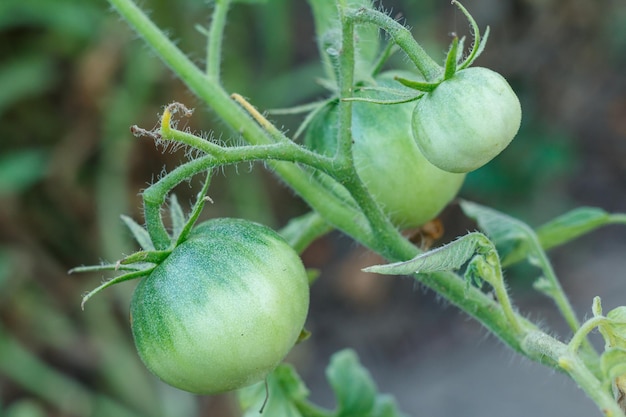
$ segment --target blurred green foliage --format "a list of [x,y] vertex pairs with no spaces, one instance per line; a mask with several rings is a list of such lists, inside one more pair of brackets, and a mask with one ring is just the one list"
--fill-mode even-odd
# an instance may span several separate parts
[[[199,104],[110,10],[105,0],[1,0],[0,5],[0,415],[12,417],[67,416],[153,416],[236,415],[230,397],[200,399],[162,385],[143,368],[134,351],[126,319],[132,284],[121,285],[96,298],[80,312],[80,294],[98,283],[99,276],[67,276],[66,271],[73,266],[114,259],[133,249],[118,215],[126,213],[141,221],[138,192],[165,168],[170,169],[185,156],[180,151],[168,153],[130,135],[128,128],[134,123],[151,129],[163,105],[175,100],[194,106]],[[468,0],[466,6],[475,10],[481,26],[492,25],[492,40],[479,64],[495,68],[511,79],[525,102],[525,123],[519,137],[498,160],[469,176],[463,195],[518,212],[531,211],[556,195],[561,201],[548,209],[582,203],[626,211],[626,196],[606,201],[590,201],[585,186],[615,194],[625,190],[606,189],[599,184],[576,187],[577,180],[595,172],[600,179],[607,170],[622,180],[626,175],[623,141],[626,115],[623,74],[618,66],[626,61],[626,9],[621,2],[608,2],[589,13],[581,2],[507,0],[495,9]],[[323,97],[323,89],[315,80],[323,73],[316,52],[313,24],[305,0],[267,0],[267,4],[236,4],[227,27],[222,76],[228,89],[245,95],[260,109],[291,106]],[[242,216],[278,227],[305,208],[257,165],[225,169],[229,181],[218,175],[209,194],[216,203],[207,208],[207,216]],[[204,0],[177,1],[147,0],[140,3],[199,65],[203,64],[204,36],[195,26],[208,24],[210,12]],[[443,57],[448,31],[467,31],[446,1],[385,1],[386,8],[401,12],[428,50]],[[210,132],[223,141],[232,136],[201,106],[189,122],[189,129]],[[183,203],[192,199],[195,191],[185,183],[177,191]],[[299,119],[285,116],[277,123],[294,133]],[[393,65],[407,66],[406,60],[397,55]]]

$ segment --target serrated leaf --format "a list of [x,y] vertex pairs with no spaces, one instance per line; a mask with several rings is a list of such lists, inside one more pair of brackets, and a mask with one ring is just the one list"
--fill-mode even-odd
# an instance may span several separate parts
[[537,229],[537,234],[541,243],[544,248],[551,248],[572,240],[610,222],[610,214],[601,209],[592,207],[581,207],[570,211],[562,215],[543,225]]
[[376,387],[368,371],[362,367],[354,350],[347,349],[336,353],[332,356],[330,364],[326,371],[326,375],[331,386],[335,394],[337,402],[337,416],[366,416],[370,414],[374,407],[375,403]]
[[485,232],[497,246],[506,242],[527,239],[533,232],[528,225],[517,219],[490,208],[474,203],[467,201],[461,201],[461,207],[466,215],[476,220],[481,230]]
[[[309,394],[308,390],[300,378],[291,366],[286,364],[281,364],[267,378],[267,392],[265,382],[258,383],[249,387],[239,390],[238,395],[240,404],[243,410],[245,410],[244,417],[258,417],[261,415],[275,417],[305,417],[296,407],[295,402],[305,401]],[[263,414],[259,413],[263,407]]]
[[365,272],[370,272],[388,275],[407,275],[415,273],[428,273],[458,270],[464,265],[478,252],[484,253],[492,249],[495,249],[490,241],[484,234],[477,232],[473,232],[459,238],[456,240],[445,245],[419,255],[408,261],[389,264],[372,266],[364,269]]
[[[240,405],[244,411],[244,417],[257,417],[261,416],[280,417],[405,417],[398,410],[396,403],[391,396],[378,394],[376,387],[369,373],[360,363],[357,355],[354,351],[347,349],[334,354],[325,372],[336,397],[337,407],[335,411],[327,410],[310,403],[307,399],[309,391],[301,380],[292,366],[286,364],[280,365],[267,377],[267,385],[263,382],[239,390],[238,395]],[[263,414],[258,413],[263,407]]]
[[405,417],[397,408],[395,400],[391,396],[377,393],[377,388],[368,370],[362,366],[356,353],[350,349],[345,349],[334,354],[326,371],[327,377],[336,397],[337,407],[332,416],[337,417]]
[[125,224],[130,231],[134,238],[140,246],[144,251],[151,251],[155,250],[155,248],[147,230],[140,225],[130,217],[125,215],[121,215],[121,219]]
[[537,236],[530,226],[520,220],[507,215],[496,210],[467,201],[462,201],[461,206],[466,215],[476,220],[480,229],[486,233],[495,244],[501,256],[503,266],[509,265],[522,259],[526,258],[532,263],[533,259],[537,259],[543,257],[542,249]]

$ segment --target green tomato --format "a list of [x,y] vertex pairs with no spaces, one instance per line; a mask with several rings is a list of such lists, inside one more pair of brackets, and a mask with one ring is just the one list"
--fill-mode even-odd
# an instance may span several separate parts
[[[356,101],[353,104],[352,125],[353,157],[357,173],[374,199],[389,217],[393,224],[401,228],[420,226],[437,216],[440,212],[457,194],[466,175],[447,172],[436,167],[424,158],[413,139],[411,131],[411,117],[415,102],[388,105]],[[312,121],[307,133],[305,140],[309,147],[319,152],[331,155],[335,153],[338,128],[338,118],[337,105],[333,103],[319,113]],[[384,74],[376,80],[381,87],[400,87],[389,74]]]
[[209,221],[197,226],[186,241],[181,244],[147,277],[138,284],[131,301],[131,327],[138,353],[148,369],[165,382],[182,390],[200,394],[211,394],[233,390],[260,381],[281,362],[297,341],[307,316],[309,301],[309,290],[307,274],[297,253],[274,231],[264,226],[244,220],[223,218]]
[[412,124],[414,138],[422,153],[432,164],[446,171],[458,173],[466,173],[481,167],[494,158],[509,145],[518,131],[521,123],[521,105],[516,95],[503,77],[494,71],[484,68],[472,67],[460,71],[441,83],[431,92],[424,94],[418,101],[413,113]]

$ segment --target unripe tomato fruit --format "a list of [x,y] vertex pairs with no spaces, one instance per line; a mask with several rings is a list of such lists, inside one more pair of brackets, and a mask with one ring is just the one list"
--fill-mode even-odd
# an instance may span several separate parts
[[211,394],[237,389],[261,380],[280,363],[295,344],[302,329],[308,312],[309,298],[308,278],[299,256],[276,232],[262,225],[239,219],[222,218],[208,221],[197,226],[186,241],[181,244],[148,276],[138,284],[131,301],[131,327],[138,353],[148,369],[165,382],[182,390],[200,394]]
[[[404,228],[420,226],[437,216],[442,209],[455,197],[464,181],[465,175],[446,172],[432,165],[420,152],[411,134],[411,117],[415,102],[396,104],[383,104],[355,101],[352,108],[352,118],[353,158],[357,173],[373,197],[397,227]],[[332,104],[314,118],[307,132],[305,140],[309,147],[321,153],[334,155],[338,130],[337,121],[338,114],[336,105]],[[379,87],[398,87],[399,83],[393,80],[392,74],[383,74],[377,80]]]
[[489,69],[478,67],[471,67],[460,71],[437,86],[432,92],[426,93],[419,99],[413,113],[412,124],[414,138],[422,153],[432,164],[446,171],[458,173],[466,173],[481,167],[491,160],[509,145],[519,129],[521,121],[521,106],[519,100],[505,79],[499,74]]

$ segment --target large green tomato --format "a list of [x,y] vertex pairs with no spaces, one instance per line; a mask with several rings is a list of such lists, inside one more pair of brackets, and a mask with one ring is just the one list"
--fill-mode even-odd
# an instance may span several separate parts
[[424,94],[418,101],[413,114],[412,124],[415,140],[424,156],[433,164],[446,171],[460,173],[470,172],[484,165],[506,148],[513,139],[519,129],[521,121],[521,105],[516,95],[503,77],[494,71],[479,67],[472,67],[460,71],[441,83],[431,92]]
[[[354,163],[358,174],[374,198],[395,225],[401,228],[420,226],[437,216],[442,209],[457,195],[466,175],[447,172],[434,166],[422,155],[413,138],[411,130],[411,118],[415,102],[388,105],[355,101],[353,105],[352,130]],[[330,104],[314,118],[307,132],[305,142],[314,150],[330,155],[335,153],[338,128],[336,104]],[[380,86],[400,86],[390,75],[383,75],[378,80]]]
[[281,362],[297,341],[307,316],[309,301],[308,277],[299,256],[276,232],[264,226],[244,220],[224,218],[208,221],[197,226],[186,241],[176,247],[164,262],[138,284],[131,301],[131,327],[138,353],[145,364],[152,372],[168,384],[193,393],[210,394],[237,389],[261,380]]

